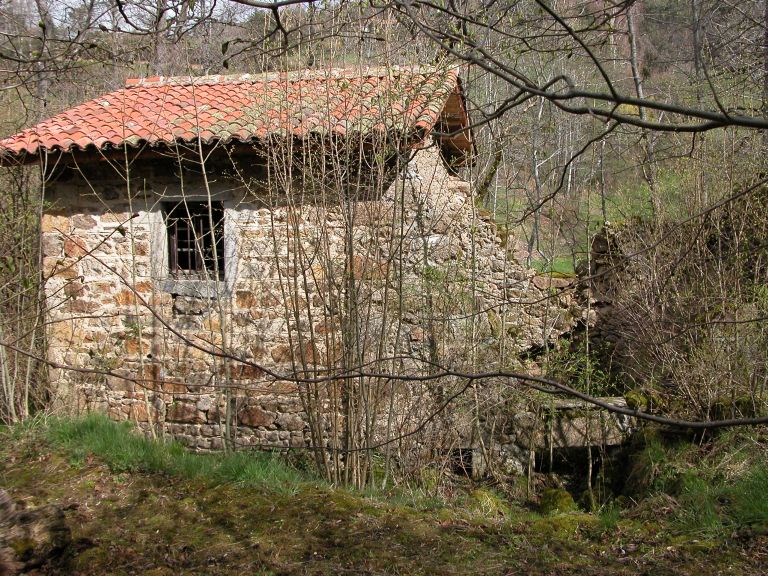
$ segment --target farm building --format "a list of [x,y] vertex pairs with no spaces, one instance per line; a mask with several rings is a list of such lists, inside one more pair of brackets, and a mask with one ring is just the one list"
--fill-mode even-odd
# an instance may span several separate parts
[[[469,183],[456,176],[473,156],[472,134],[460,80],[455,69],[411,68],[306,71],[278,74],[142,79],[55,116],[0,142],[2,164],[39,163],[45,177],[45,207],[41,223],[41,246],[50,375],[59,405],[74,410],[97,409],[202,449],[216,449],[228,442],[244,446],[345,448],[376,445],[429,428],[436,438],[445,435],[434,416],[462,383],[457,378],[434,381],[420,377],[446,367],[457,371],[510,365],[526,350],[535,349],[571,328],[577,316],[567,297],[558,298],[513,257],[490,219],[479,217]],[[447,426],[462,438],[443,440],[465,446],[471,425],[452,422]]]

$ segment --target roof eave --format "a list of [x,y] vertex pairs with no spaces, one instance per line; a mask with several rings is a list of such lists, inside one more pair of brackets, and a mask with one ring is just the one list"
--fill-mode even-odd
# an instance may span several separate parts
[[0,151],[0,167],[6,168],[23,166],[37,163],[40,159],[40,155],[37,153],[29,153],[26,151],[18,152],[14,152],[7,150],[3,151]]

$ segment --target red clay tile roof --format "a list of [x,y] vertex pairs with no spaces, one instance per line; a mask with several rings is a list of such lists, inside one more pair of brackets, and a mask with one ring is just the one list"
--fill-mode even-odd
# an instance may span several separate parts
[[48,151],[106,150],[127,145],[132,147],[166,145],[177,143],[248,141],[272,135],[304,137],[312,133],[336,133],[342,135],[355,131],[367,133],[373,130],[429,131],[435,126],[448,99],[459,94],[457,71],[422,67],[357,70],[328,70],[250,75],[164,78],[159,77],[127,81],[126,87],[77,106],[10,137],[0,140],[0,159],[15,159]]

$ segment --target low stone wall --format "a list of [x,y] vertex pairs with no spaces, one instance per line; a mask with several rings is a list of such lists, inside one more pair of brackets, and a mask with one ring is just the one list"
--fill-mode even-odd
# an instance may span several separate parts
[[[553,450],[558,450],[596,446],[608,447],[621,445],[629,438],[637,424],[632,417],[612,412],[585,401],[570,399],[554,399],[547,403],[540,404],[538,412],[522,411],[511,415],[505,427],[498,435],[496,446],[496,457],[501,467],[512,473],[524,473],[534,453],[547,453]],[[627,408],[627,401],[621,397],[607,397],[599,399],[618,408]]]

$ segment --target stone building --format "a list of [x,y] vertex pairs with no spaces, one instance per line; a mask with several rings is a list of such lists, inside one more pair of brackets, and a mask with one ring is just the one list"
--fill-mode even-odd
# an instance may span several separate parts
[[[42,218],[42,259],[52,384],[61,405],[74,409],[98,409],[206,450],[228,441],[249,446],[370,446],[423,425],[462,383],[459,378],[418,379],[447,367],[458,372],[514,365],[519,355],[568,330],[575,320],[566,297],[551,299],[552,290],[510,256],[493,223],[478,216],[469,184],[455,175],[472,158],[473,142],[460,80],[455,70],[424,67],[187,78],[152,78],[128,82],[126,87],[85,103],[0,142],[2,164],[39,163],[46,174],[45,209]],[[442,423],[468,430],[455,409]]]

